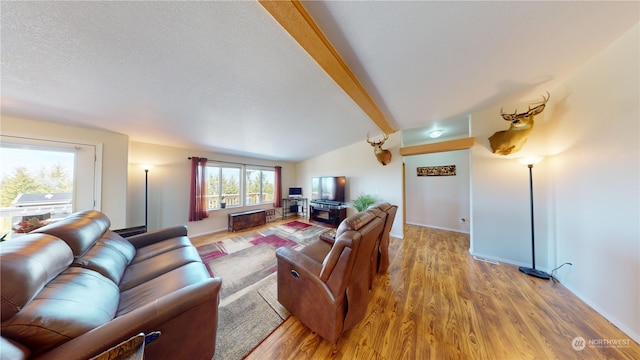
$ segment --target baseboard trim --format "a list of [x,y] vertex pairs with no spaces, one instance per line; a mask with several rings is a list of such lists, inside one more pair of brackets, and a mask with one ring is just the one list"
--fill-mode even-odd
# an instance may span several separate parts
[[431,228],[459,233],[465,234],[469,235],[471,233],[469,231],[465,231],[458,229],[454,229],[424,224],[417,223],[413,222],[406,222],[406,224],[411,225],[423,227]]

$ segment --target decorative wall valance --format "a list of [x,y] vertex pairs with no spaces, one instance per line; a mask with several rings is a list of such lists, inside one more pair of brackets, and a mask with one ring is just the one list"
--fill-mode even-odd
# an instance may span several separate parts
[[417,167],[417,176],[456,176],[456,165],[447,165],[445,166],[435,166],[421,167]]

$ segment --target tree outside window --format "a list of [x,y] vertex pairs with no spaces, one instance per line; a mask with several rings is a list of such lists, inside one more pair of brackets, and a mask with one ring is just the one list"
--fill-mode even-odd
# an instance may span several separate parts
[[272,203],[274,200],[274,191],[275,173],[273,170],[257,169],[246,169],[246,186],[245,197],[247,205],[255,205],[268,203]]
[[53,149],[33,149],[17,146],[1,146],[0,150],[3,160],[0,169],[0,214],[0,236],[6,240],[11,232],[23,233],[28,231],[34,226],[28,221],[39,219],[41,223],[46,220],[63,217],[70,213],[72,205],[74,162],[74,153],[67,151],[57,151]]
[[227,207],[236,207],[241,206],[240,199],[240,180],[241,168],[237,167],[209,166],[207,168],[207,187],[208,209],[216,209],[221,208],[221,203],[225,203]]

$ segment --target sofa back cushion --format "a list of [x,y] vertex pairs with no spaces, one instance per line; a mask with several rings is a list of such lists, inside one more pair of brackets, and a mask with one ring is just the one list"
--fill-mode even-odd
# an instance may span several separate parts
[[327,282],[330,277],[337,278],[335,277],[347,278],[349,274],[345,273],[346,269],[345,268],[339,269],[343,272],[340,274],[335,274],[334,271],[336,266],[343,255],[345,248],[349,248],[350,250],[355,251],[359,243],[360,237],[360,233],[353,231],[346,231],[336,238],[330,251],[328,252],[323,261],[321,271],[319,276],[321,280]]
[[347,286],[347,296],[349,305],[349,309],[344,324],[344,330],[347,330],[356,325],[365,316],[369,300],[369,290],[370,278],[372,275],[371,268],[374,264],[373,259],[375,247],[383,229],[385,214],[381,217],[376,215],[381,213],[379,211],[367,210],[374,217],[357,231],[361,234],[360,243],[354,259],[353,266]]
[[35,230],[31,233],[46,233],[57,237],[65,241],[73,251],[74,257],[78,258],[91,248],[96,241],[110,228],[110,221],[102,212],[92,210],[74,213],[65,218]]
[[92,270],[76,267],[71,267],[52,280],[27,304],[15,315],[1,324],[2,336],[13,340],[29,347],[33,355],[37,355],[89,331],[110,321],[114,318],[117,311],[119,299],[119,289],[113,282]]
[[376,216],[377,212],[371,210],[367,210],[362,212],[357,213],[346,218],[342,221],[336,230],[335,238],[337,238],[343,233],[347,231],[352,230],[357,231],[369,222]]
[[52,235],[58,237],[66,242],[73,252],[73,256],[77,258],[90,249],[93,245],[111,225],[111,222],[106,215],[98,211],[91,210],[74,213],[61,220],[42,227],[31,232],[34,233],[42,233]]
[[0,243],[1,319],[4,321],[14,316],[40,292],[46,284],[67,268],[73,260],[73,255],[68,245],[60,239],[46,234],[29,234],[21,237]]
[[133,259],[137,251],[132,244],[113,231],[107,230],[94,245],[84,254],[73,262],[72,266],[90,269],[98,272],[115,283],[113,284],[119,284],[126,269]]

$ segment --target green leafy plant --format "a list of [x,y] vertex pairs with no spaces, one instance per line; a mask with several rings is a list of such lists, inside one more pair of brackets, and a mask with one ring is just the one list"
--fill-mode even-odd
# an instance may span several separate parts
[[352,203],[355,209],[359,212],[361,212],[367,209],[370,205],[374,204],[380,200],[376,195],[362,193],[358,195],[358,197],[353,200]]

